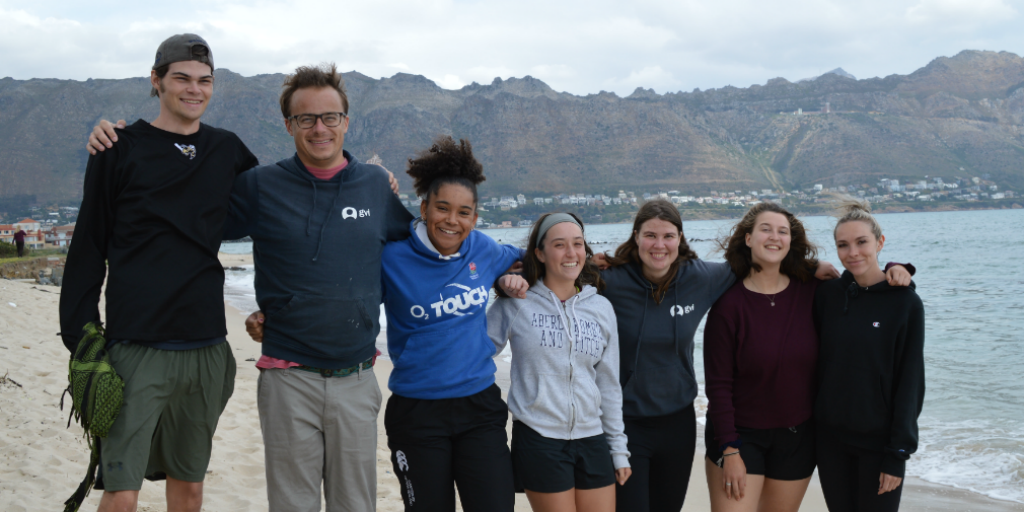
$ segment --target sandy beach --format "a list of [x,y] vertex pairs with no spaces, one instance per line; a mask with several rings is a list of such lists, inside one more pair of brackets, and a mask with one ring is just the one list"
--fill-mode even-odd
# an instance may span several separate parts
[[[0,510],[7,512],[59,510],[81,480],[89,457],[79,427],[74,423],[66,429],[69,409],[59,410],[60,396],[67,384],[67,352],[55,334],[59,331],[58,312],[59,288],[0,279],[0,376],[7,375],[0,387],[0,451]],[[229,337],[238,365],[235,392],[219,423],[205,488],[204,511],[267,511],[262,442],[256,405],[256,382],[258,370],[253,366],[261,348],[246,337],[243,325],[245,314],[227,305]],[[1024,505],[993,500],[970,492],[907,479],[902,510],[913,511],[1024,511]],[[403,510],[397,480],[392,476],[382,417],[378,428],[378,510],[389,512]],[[709,509],[701,452],[697,453],[684,511],[701,511]],[[140,512],[165,511],[163,483],[145,482],[140,495]],[[815,479],[800,510],[807,511],[826,511],[823,499]],[[379,360],[375,371],[386,401],[389,393],[385,387],[391,366],[388,360]],[[221,255],[226,266],[252,264],[250,255]],[[82,510],[95,511],[101,492],[92,492]],[[524,495],[517,495],[516,510],[531,510]]]

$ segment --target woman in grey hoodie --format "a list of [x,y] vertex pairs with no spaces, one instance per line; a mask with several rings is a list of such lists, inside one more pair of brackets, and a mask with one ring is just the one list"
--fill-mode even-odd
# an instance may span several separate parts
[[534,510],[550,511],[573,510],[592,512],[615,511],[614,483],[624,484],[631,472],[622,416],[622,395],[619,380],[618,333],[614,311],[608,300],[596,293],[601,286],[600,273],[587,259],[594,254],[584,240],[582,222],[572,214],[559,213],[542,216],[533,229],[524,260],[524,276],[503,276],[501,284],[509,291],[529,287],[524,299],[498,298],[488,312],[488,333],[498,352],[511,340],[513,356],[508,404],[513,416],[512,459],[517,488],[524,489]]

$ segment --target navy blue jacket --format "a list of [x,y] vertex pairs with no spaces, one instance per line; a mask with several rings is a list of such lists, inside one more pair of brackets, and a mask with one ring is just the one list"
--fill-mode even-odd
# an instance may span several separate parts
[[717,299],[732,286],[736,279],[728,264],[693,259],[681,265],[662,302],[658,304],[652,297],[652,285],[643,275],[639,264],[627,264],[605,270],[601,274],[608,287],[601,293],[611,302],[616,313],[620,350],[620,380],[623,386],[623,416],[628,419],[661,416],[677,412],[690,405],[697,396],[698,389],[694,368],[694,335],[702,319]]
[[413,217],[390,190],[387,174],[382,167],[358,162],[345,150],[349,165],[330,180],[321,180],[310,174],[297,156],[241,174],[236,180],[231,198],[231,216],[225,230],[225,239],[249,236],[253,239],[256,299],[266,317],[262,350],[264,355],[318,368],[337,369],[349,367],[372,357],[375,352],[375,340],[380,330],[379,307],[382,301],[381,282],[381,256],[386,242],[409,237],[408,226]]

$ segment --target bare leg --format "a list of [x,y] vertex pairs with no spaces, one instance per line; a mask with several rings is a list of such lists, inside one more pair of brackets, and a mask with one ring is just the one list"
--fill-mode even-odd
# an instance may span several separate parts
[[166,493],[166,497],[168,508],[168,512],[200,512],[202,504],[203,494],[203,482],[188,482],[167,477]]
[[576,512],[576,492],[574,488],[567,491],[555,493],[543,493],[526,490],[526,494],[530,503],[531,507],[534,512]]
[[712,512],[757,512],[765,480],[763,475],[747,475],[744,496],[740,501],[729,499],[723,487],[724,471],[705,457],[705,467]]
[[758,512],[797,512],[799,509],[809,484],[810,477],[800,480],[788,481],[765,478],[761,501]]
[[138,501],[139,491],[131,490],[125,490],[121,491],[111,491],[113,492],[104,491],[98,507],[98,512],[136,512]]
[[575,491],[576,510],[579,512],[615,512],[615,484],[600,488]]

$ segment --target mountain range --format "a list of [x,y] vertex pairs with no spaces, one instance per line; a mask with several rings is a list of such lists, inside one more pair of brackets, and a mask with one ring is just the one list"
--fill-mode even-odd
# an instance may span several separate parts
[[[952,57],[939,57],[911,74],[857,80],[840,68],[811,80],[794,83],[779,77],[760,85],[661,94],[640,87],[624,98],[608,92],[580,96],[554,90],[530,75],[448,90],[422,76],[402,73],[378,80],[353,71],[344,74],[351,107],[346,148],[363,161],[377,153],[409,191],[405,162],[442,133],[470,140],[488,178],[483,187],[484,194],[643,191],[676,189],[686,191],[783,189],[868,183],[880,178],[967,177],[979,175],[1010,188],[1024,189],[1024,59],[1009,52],[964,51]],[[33,195],[40,201],[70,201],[80,196],[87,154],[84,148],[88,131],[99,119],[153,119],[158,111],[157,99],[149,97],[149,78],[69,80],[49,79],[16,80],[0,78],[0,198]],[[245,77],[223,68],[216,70],[215,92],[203,122],[235,131],[264,164],[290,156],[295,148],[284,128],[277,101],[285,75],[269,74]]]

